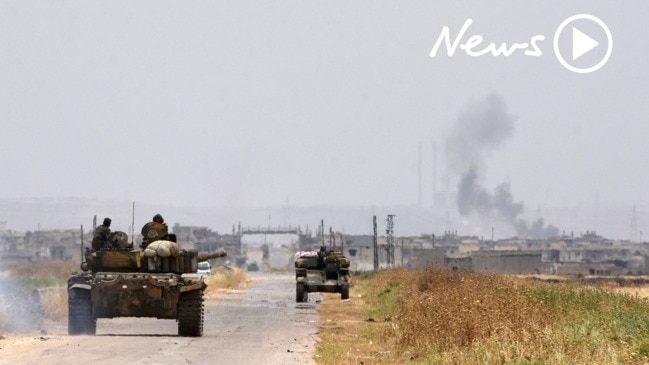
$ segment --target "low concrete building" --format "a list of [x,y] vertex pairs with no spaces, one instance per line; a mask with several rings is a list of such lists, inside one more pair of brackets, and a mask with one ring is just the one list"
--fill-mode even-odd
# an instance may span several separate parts
[[514,274],[540,273],[543,269],[542,260],[542,251],[507,251],[501,250],[499,251],[479,251],[475,252],[471,255],[472,261],[472,270],[476,272],[496,272]]
[[416,269],[423,269],[429,266],[445,266],[446,264],[445,260],[446,258],[445,250],[438,248],[434,248],[432,249],[425,249],[413,250],[412,257],[405,266],[406,267]]

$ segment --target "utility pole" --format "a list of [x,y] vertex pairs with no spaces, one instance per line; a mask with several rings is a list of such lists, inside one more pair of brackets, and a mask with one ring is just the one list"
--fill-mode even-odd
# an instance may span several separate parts
[[81,241],[80,248],[80,260],[82,264],[85,262],[84,249],[84,236],[83,225],[81,225],[80,228],[80,243]]
[[387,240],[387,262],[389,267],[393,267],[395,263],[394,250],[395,252],[394,241],[394,224],[393,219],[396,215],[390,213],[387,217],[387,226],[386,230]]
[[422,205],[422,143],[420,140],[418,147],[418,206],[421,207]]
[[135,203],[133,200],[132,205],[132,216],[131,233],[131,244],[135,243],[134,242],[134,228],[135,210]]
[[373,245],[374,253],[373,251],[374,266],[374,270],[378,270],[379,268],[378,247],[377,226],[377,220],[376,216],[373,216]]
[[631,220],[630,231],[629,240],[632,242],[639,242],[642,240],[638,240],[638,220],[636,208],[636,207],[635,203],[633,206]]
[[437,200],[437,149],[436,142],[434,141],[432,142],[433,154],[433,197],[432,202],[434,211],[437,207],[439,202]]

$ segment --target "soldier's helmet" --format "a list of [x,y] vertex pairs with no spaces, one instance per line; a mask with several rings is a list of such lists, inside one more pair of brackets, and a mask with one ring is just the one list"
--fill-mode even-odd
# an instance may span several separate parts
[[160,214],[156,214],[153,218],[153,222],[162,223],[164,222],[163,218]]
[[112,222],[110,218],[106,217],[105,219],[104,217],[103,224],[104,226],[109,227],[111,223]]

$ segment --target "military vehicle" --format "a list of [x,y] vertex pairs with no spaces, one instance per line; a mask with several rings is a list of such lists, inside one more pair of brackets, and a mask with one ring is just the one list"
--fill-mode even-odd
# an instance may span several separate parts
[[194,250],[181,250],[175,242],[165,240],[152,242],[146,249],[123,247],[103,249],[93,252],[86,248],[81,268],[83,272],[75,272],[68,280],[68,333],[72,335],[87,334],[92,335],[96,334],[96,319],[101,318],[130,317],[152,317],[160,319],[175,319],[178,323],[178,336],[202,337],[203,329],[203,292],[207,287],[202,275],[197,274],[197,263],[214,258],[226,256],[225,252],[201,254]]
[[334,250],[326,250],[323,245],[319,252],[311,251],[298,253],[295,260],[296,282],[296,303],[304,302],[308,301],[308,293],[313,292],[319,292],[340,293],[343,300],[349,299],[349,261],[340,251]]

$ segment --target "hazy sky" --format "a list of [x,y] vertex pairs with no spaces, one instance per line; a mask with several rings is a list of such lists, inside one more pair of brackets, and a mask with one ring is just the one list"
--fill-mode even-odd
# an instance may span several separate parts
[[[490,95],[497,95],[514,121],[512,130],[502,142],[485,151],[480,179],[487,190],[508,181],[513,197],[531,207],[590,205],[647,207],[649,180],[649,65],[649,2],[440,1],[102,1],[0,1],[0,198],[49,197],[88,197],[194,206],[258,206],[290,204],[417,204],[418,146],[422,146],[424,202],[432,201],[432,143],[438,146],[438,188],[443,189],[445,141],[461,114]],[[599,71],[577,75],[560,65],[551,47],[555,30],[564,19],[581,12],[597,16],[610,27],[614,43],[611,58]],[[483,35],[485,43],[523,43],[540,34],[542,57],[525,56],[521,50],[508,57],[470,57],[459,49],[451,58],[443,51],[433,58],[428,55],[445,25],[456,36],[468,17],[474,21],[465,35]],[[605,45],[587,56],[597,57]],[[449,178],[455,190],[458,175]],[[582,30],[598,33],[582,24]]]

